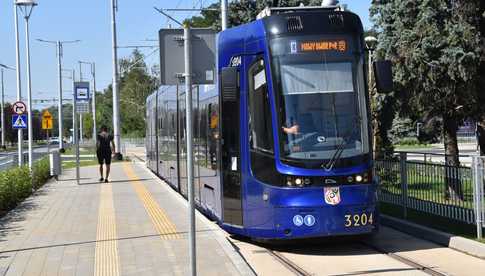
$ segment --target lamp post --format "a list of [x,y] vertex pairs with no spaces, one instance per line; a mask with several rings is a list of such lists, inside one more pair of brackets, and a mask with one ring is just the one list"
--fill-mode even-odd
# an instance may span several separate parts
[[119,98],[118,75],[117,47],[116,19],[117,5],[117,0],[111,0],[111,15],[112,39],[112,43],[113,51],[112,49],[113,75],[112,85],[113,95],[113,128],[115,148],[115,152],[116,158],[120,160],[122,159],[121,151],[120,125],[119,104]]
[[[369,36],[365,37],[365,42],[368,52],[368,83],[369,95],[372,100],[373,92],[373,85],[372,87],[373,81],[373,69],[372,62],[374,52],[378,41],[376,37],[372,36]],[[374,156],[376,156],[377,152],[377,136],[375,132],[376,127],[378,122],[374,121],[373,123],[374,127],[373,136],[373,148]]]
[[[21,71],[20,60],[20,49],[19,42],[18,19],[18,12],[16,2],[14,2],[14,19],[16,47],[16,89],[16,101],[22,101],[21,94],[21,76],[20,69]],[[17,134],[18,140],[17,144],[18,150],[18,166],[23,166],[23,130],[18,128]]]
[[63,49],[63,45],[67,43],[75,43],[80,42],[80,40],[66,41],[52,41],[40,39],[36,40],[40,42],[49,43],[55,45],[57,50],[58,74],[58,95],[59,99],[58,106],[58,127],[59,135],[58,133],[59,141],[59,148],[60,152],[64,152],[63,133],[63,114],[62,110],[63,108],[62,104],[63,100],[62,89],[62,65]]
[[368,60],[369,72],[368,71],[369,77],[368,75],[369,81],[369,89],[371,92],[372,88],[370,87],[372,80],[372,73],[373,75],[372,68],[372,61],[374,52],[377,45],[377,38],[376,38],[373,36],[366,36],[365,39],[366,46],[369,52],[368,56]]
[[32,117],[32,102],[31,79],[30,56],[30,49],[29,26],[29,19],[32,13],[33,9],[37,4],[34,0],[16,0],[15,4],[20,8],[24,16],[25,22],[26,42],[27,78],[28,102],[27,106],[28,112],[28,154],[29,158],[28,162],[30,171],[32,170],[33,160],[32,161],[33,155],[33,140]]
[[5,143],[5,123],[4,104],[4,92],[5,94],[4,85],[4,69],[6,69],[15,70],[15,69],[10,67],[3,64],[0,64],[1,76],[1,83],[2,87],[1,94],[1,106],[0,104],[1,112],[1,146],[4,150],[6,148]]
[[93,86],[92,101],[93,129],[92,138],[94,142],[95,146],[97,142],[96,138],[97,140],[96,132],[97,134],[96,115],[96,79],[95,66],[95,62],[92,62],[78,61],[82,64],[87,64],[91,66],[91,73],[93,80]]

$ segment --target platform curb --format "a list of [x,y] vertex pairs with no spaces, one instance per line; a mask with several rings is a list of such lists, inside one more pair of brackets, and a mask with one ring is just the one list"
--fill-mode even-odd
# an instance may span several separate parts
[[[210,229],[214,230],[215,236],[216,241],[217,241],[233,263],[237,271],[243,276],[254,276],[256,275],[253,270],[240,253],[237,252],[233,247],[227,240],[223,230],[213,222],[211,221],[205,216],[196,208],[195,212],[198,219],[202,220],[208,227]],[[146,166],[144,162],[137,162],[142,164],[142,168],[152,175],[153,175],[155,180],[163,185],[166,185],[168,191],[184,204],[189,205],[185,198],[170,187],[166,182],[161,179],[154,173],[149,169]],[[137,163],[134,159],[132,163]]]
[[411,222],[385,215],[381,215],[381,223],[384,225],[405,233],[434,242],[436,243],[478,258],[485,259],[485,244],[480,242],[457,236],[444,232],[420,225]]

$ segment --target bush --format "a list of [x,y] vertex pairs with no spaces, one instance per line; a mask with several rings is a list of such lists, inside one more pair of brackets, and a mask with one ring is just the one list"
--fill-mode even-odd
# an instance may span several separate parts
[[47,158],[43,158],[35,163],[33,166],[33,170],[32,183],[34,189],[37,189],[44,185],[50,177],[50,166],[49,159]]
[[24,199],[31,195],[33,188],[37,189],[44,185],[50,177],[50,172],[49,159],[45,158],[34,163],[32,176],[30,175],[28,166],[25,166],[12,168],[8,170],[0,172],[0,215],[1,215],[14,208]]

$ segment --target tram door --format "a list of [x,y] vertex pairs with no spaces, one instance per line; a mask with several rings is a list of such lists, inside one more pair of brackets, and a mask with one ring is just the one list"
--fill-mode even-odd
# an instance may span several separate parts
[[221,132],[221,178],[223,190],[223,222],[229,224],[239,226],[243,226],[242,211],[240,151],[240,124],[239,111],[240,113],[239,102],[239,73],[236,67],[228,67],[222,69],[220,78],[221,90],[220,104]]

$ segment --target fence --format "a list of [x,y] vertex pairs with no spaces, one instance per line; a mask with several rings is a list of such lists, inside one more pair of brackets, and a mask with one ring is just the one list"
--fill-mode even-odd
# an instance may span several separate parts
[[[376,160],[375,173],[380,179],[380,188],[379,195],[381,201],[402,207],[404,217],[406,218],[408,209],[412,209],[420,212],[427,213],[469,224],[483,225],[485,211],[483,206],[484,198],[483,190],[484,162],[480,157],[473,157],[472,166],[453,166],[443,162],[431,162],[423,156],[423,158],[408,159],[408,155],[412,154],[415,158],[417,153],[400,152],[381,160]],[[477,227],[477,231],[481,231],[481,227]],[[442,155],[443,161],[447,158]]]
[[[17,166],[18,164],[18,156],[16,152],[10,152],[0,156],[0,171],[6,170]],[[33,151],[33,160],[34,162],[48,155],[48,151],[44,151],[36,152],[38,151]],[[23,164],[26,165],[28,164],[28,153],[24,151],[23,160]]]

